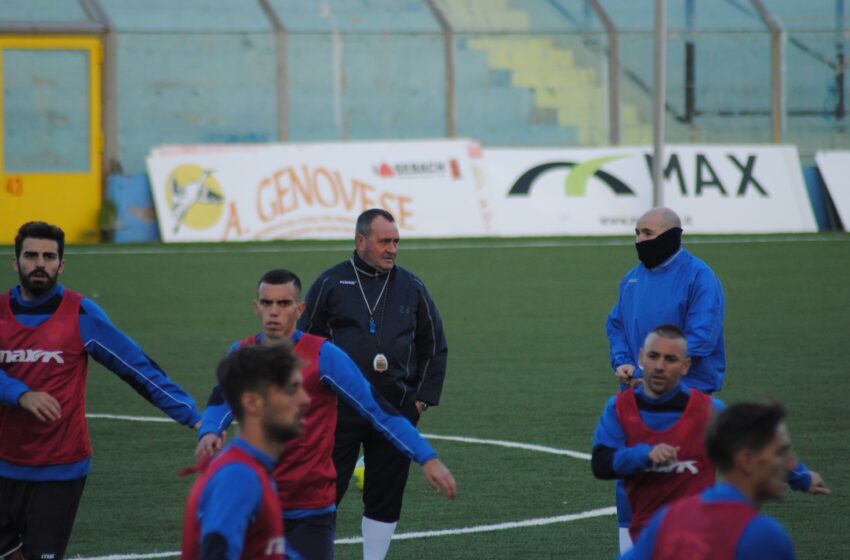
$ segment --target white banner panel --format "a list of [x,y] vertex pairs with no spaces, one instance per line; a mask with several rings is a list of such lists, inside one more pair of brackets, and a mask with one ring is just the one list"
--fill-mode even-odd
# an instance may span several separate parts
[[[492,199],[496,231],[504,236],[632,234],[638,217],[652,206],[651,147],[572,149],[484,149],[483,174]],[[684,228],[691,233],[746,233],[811,232],[817,230],[815,218],[806,192],[796,146],[726,146],[674,145],[666,147],[664,161],[664,205],[672,208],[682,217]]]
[[471,157],[480,157],[480,146],[465,140],[439,141],[423,141],[304,144],[161,146],[152,151],[147,162],[162,239],[167,242],[284,239],[353,239],[356,218],[363,210],[380,206],[394,214],[402,237],[437,237],[494,235],[485,192],[471,165]]
[[850,231],[850,151],[818,151],[815,155],[816,162],[837,212],[844,226],[845,231]]

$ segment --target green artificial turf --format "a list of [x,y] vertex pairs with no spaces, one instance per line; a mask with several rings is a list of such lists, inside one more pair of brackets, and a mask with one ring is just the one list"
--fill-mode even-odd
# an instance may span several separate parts
[[[615,299],[619,279],[637,260],[629,240],[556,240],[553,247],[508,247],[509,240],[402,243],[399,263],[422,277],[441,311],[449,342],[449,368],[441,404],[427,413],[420,426],[424,433],[521,442],[589,453],[597,416],[616,386],[609,366],[604,321]],[[814,497],[792,492],[784,502],[767,507],[789,530],[800,558],[838,559],[850,556],[847,522],[850,517],[850,444],[850,378],[846,358],[850,343],[850,236],[837,235],[799,238],[700,238],[685,246],[712,266],[723,282],[727,300],[725,330],[728,370],[721,400],[773,396],[784,401],[792,413],[788,425],[798,455],[834,489],[830,497]],[[269,268],[292,268],[308,286],[318,273],[349,255],[347,243],[283,243],[182,246],[68,248],[64,284],[98,301],[119,328],[125,331],[203,406],[213,383],[214,366],[231,342],[254,333],[258,326],[250,304],[258,277]],[[175,477],[178,470],[192,462],[195,437],[177,424],[90,419],[95,456],[68,553],[81,556],[178,551],[183,504],[191,479]],[[541,452],[435,439],[433,443],[457,478],[460,496],[453,504],[433,494],[414,465],[398,533],[467,527],[553,517],[613,506],[613,484],[594,480],[587,460]],[[608,516],[480,533],[422,538],[394,542],[389,558],[610,558],[616,554],[616,521]],[[88,385],[89,413],[163,416],[116,377],[92,361]],[[341,538],[359,535],[360,493],[352,487],[339,511],[337,536]],[[339,559],[360,558],[360,544],[339,544],[336,552]],[[4,287],[16,282],[9,266],[0,276]]]

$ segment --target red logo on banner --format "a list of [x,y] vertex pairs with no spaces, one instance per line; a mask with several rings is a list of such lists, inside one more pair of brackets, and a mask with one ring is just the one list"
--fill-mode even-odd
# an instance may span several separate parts
[[391,178],[395,176],[395,173],[390,165],[385,162],[378,167],[378,175],[384,178]]
[[461,179],[461,174],[459,162],[455,159],[451,159],[449,160],[451,175],[453,179]]

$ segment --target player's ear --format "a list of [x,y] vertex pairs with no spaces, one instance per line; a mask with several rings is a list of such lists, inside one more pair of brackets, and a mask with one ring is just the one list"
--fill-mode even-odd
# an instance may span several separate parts
[[57,270],[57,275],[61,274],[64,270],[64,268],[65,262],[63,258],[60,262],[60,264]]
[[16,256],[14,257],[13,258],[13,269],[16,274],[19,274],[19,270],[18,257]]
[[644,353],[644,349],[642,346],[639,351],[638,364],[639,369],[644,369],[643,363]]
[[297,304],[296,310],[297,319],[301,317],[306,307],[306,303],[302,301]]
[[357,234],[355,240],[356,247],[358,251],[362,251],[365,249],[366,243],[366,239],[364,235],[360,234]]
[[687,375],[691,366],[692,362],[692,361],[690,357],[686,357],[683,363],[684,370],[682,376]]
[[262,404],[263,400],[262,396],[257,393],[249,391],[246,391],[240,396],[240,400],[245,416],[260,416],[262,409]]
[[755,458],[755,453],[750,449],[744,448],[737,451],[733,457],[733,464],[735,468],[745,474],[750,474],[753,470],[753,466]]

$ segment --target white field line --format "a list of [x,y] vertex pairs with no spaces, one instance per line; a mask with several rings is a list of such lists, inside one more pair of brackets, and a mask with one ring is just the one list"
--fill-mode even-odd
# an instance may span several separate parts
[[[401,533],[393,536],[392,540],[403,540],[421,538],[446,536],[499,531],[520,528],[541,526],[611,515],[616,514],[616,507],[601,508],[573,514],[568,514],[557,516],[532,519],[461,528]],[[362,537],[350,537],[335,540],[335,544],[354,544],[362,542]]]
[[[451,436],[431,434],[422,434],[422,436],[429,439],[451,441],[466,443],[489,445],[566,456],[578,459],[591,460],[591,454],[570,450],[512,441]],[[87,413],[85,417],[95,419],[104,419],[146,422],[169,423],[174,421],[166,417],[153,417],[120,415]]]
[[446,436],[430,434],[422,434],[423,437],[430,439],[489,445],[553,454],[558,455],[567,456],[578,459],[591,460],[591,455],[586,453],[531,444],[501,440],[482,439],[457,436]]
[[[568,522],[616,514],[616,507],[606,507],[573,514],[530,519],[526,520],[474,526],[461,528],[411,532],[395,534],[391,540],[405,540],[421,538],[449,536],[498,531],[529,527],[535,527]],[[75,557],[79,560],[140,560],[176,557],[180,555],[179,551],[172,552],[141,554],[122,554],[94,557]],[[362,543],[362,537],[349,537],[335,540],[335,544],[355,544]]]
[[[348,252],[353,249],[350,243],[343,244],[304,246],[288,246],[284,243],[272,241],[273,245],[268,247],[246,246],[241,243],[223,243],[181,248],[174,245],[163,245],[155,247],[109,246],[100,246],[92,248],[70,247],[65,252],[69,255],[91,255],[96,256],[190,254],[303,253]],[[483,241],[469,240],[434,242],[419,241],[402,243],[401,251],[505,249],[628,246],[633,244],[633,240],[620,238],[602,238],[578,240],[565,239],[514,241],[490,240]],[[791,242],[850,242],[850,236],[843,235],[796,235],[792,236],[772,235],[763,236],[707,237],[686,237],[686,245],[709,244],[733,244]],[[0,255],[5,256],[14,254],[11,249],[2,249]]]
[[[616,514],[616,507],[608,507],[572,514],[459,528],[400,533],[393,536],[393,540],[403,540],[421,538],[449,536],[475,533],[490,532],[562,523]],[[428,439],[497,446],[571,457],[579,459],[590,460],[591,456],[585,453],[569,450],[511,441],[428,434],[422,434]],[[176,557],[180,555],[179,551],[171,552],[140,554],[122,554],[94,557],[77,557],[78,560],[141,560]],[[86,418],[146,422],[169,423],[174,421],[165,417],[151,417],[88,413]],[[362,542],[362,537],[348,537],[335,540],[335,544],[356,544]]]
[[167,417],[147,417],[123,415],[104,414],[92,413],[86,413],[86,418],[97,419],[102,419],[121,420],[139,422],[170,423],[175,421]]

